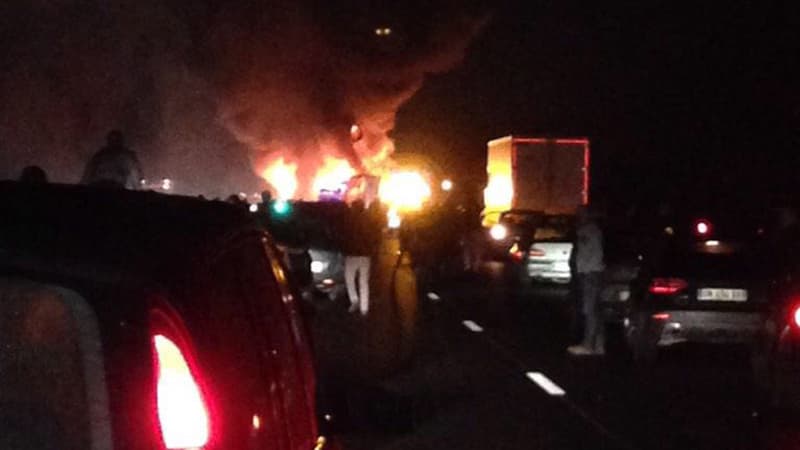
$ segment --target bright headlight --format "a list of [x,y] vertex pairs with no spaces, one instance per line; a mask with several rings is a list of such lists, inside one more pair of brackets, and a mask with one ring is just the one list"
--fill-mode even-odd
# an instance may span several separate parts
[[310,269],[312,273],[317,274],[322,273],[324,270],[324,263],[320,261],[312,261],[310,265]]
[[503,240],[507,237],[508,233],[508,229],[504,225],[500,224],[494,224],[490,229],[490,235],[493,239],[498,241]]

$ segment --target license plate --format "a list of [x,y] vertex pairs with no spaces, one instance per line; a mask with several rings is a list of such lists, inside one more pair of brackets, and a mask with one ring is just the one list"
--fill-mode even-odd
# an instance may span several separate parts
[[741,289],[730,289],[708,288],[702,288],[697,290],[697,299],[700,301],[720,301],[743,302],[747,300],[748,296],[747,290]]

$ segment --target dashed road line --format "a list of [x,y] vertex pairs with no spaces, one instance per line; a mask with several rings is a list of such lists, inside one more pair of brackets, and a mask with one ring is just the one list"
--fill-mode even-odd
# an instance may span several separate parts
[[552,396],[562,396],[566,395],[566,391],[556,384],[541,372],[527,372],[526,376],[548,394]]
[[475,322],[471,320],[463,320],[462,323],[466,328],[473,332],[477,333],[481,333],[484,329],[479,325]]

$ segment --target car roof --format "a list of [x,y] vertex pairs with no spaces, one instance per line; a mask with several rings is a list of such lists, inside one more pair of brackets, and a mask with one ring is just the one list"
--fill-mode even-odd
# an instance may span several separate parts
[[121,271],[147,277],[164,277],[190,262],[221,240],[224,235],[255,226],[245,209],[221,202],[148,192],[69,185],[28,185],[15,182],[0,182],[0,264],[7,268],[13,267],[23,261],[34,261],[50,270],[70,269],[62,266],[69,261],[81,266]]

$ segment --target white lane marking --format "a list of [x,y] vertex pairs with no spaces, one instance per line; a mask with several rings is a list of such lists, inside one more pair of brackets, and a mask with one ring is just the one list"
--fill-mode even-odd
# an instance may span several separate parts
[[477,333],[483,332],[483,328],[480,326],[475,322],[471,320],[465,320],[461,322],[463,323],[462,324],[471,331]]
[[552,396],[562,396],[566,395],[566,392],[543,374],[539,372],[527,372],[526,375],[529,379],[535,383],[547,393]]

